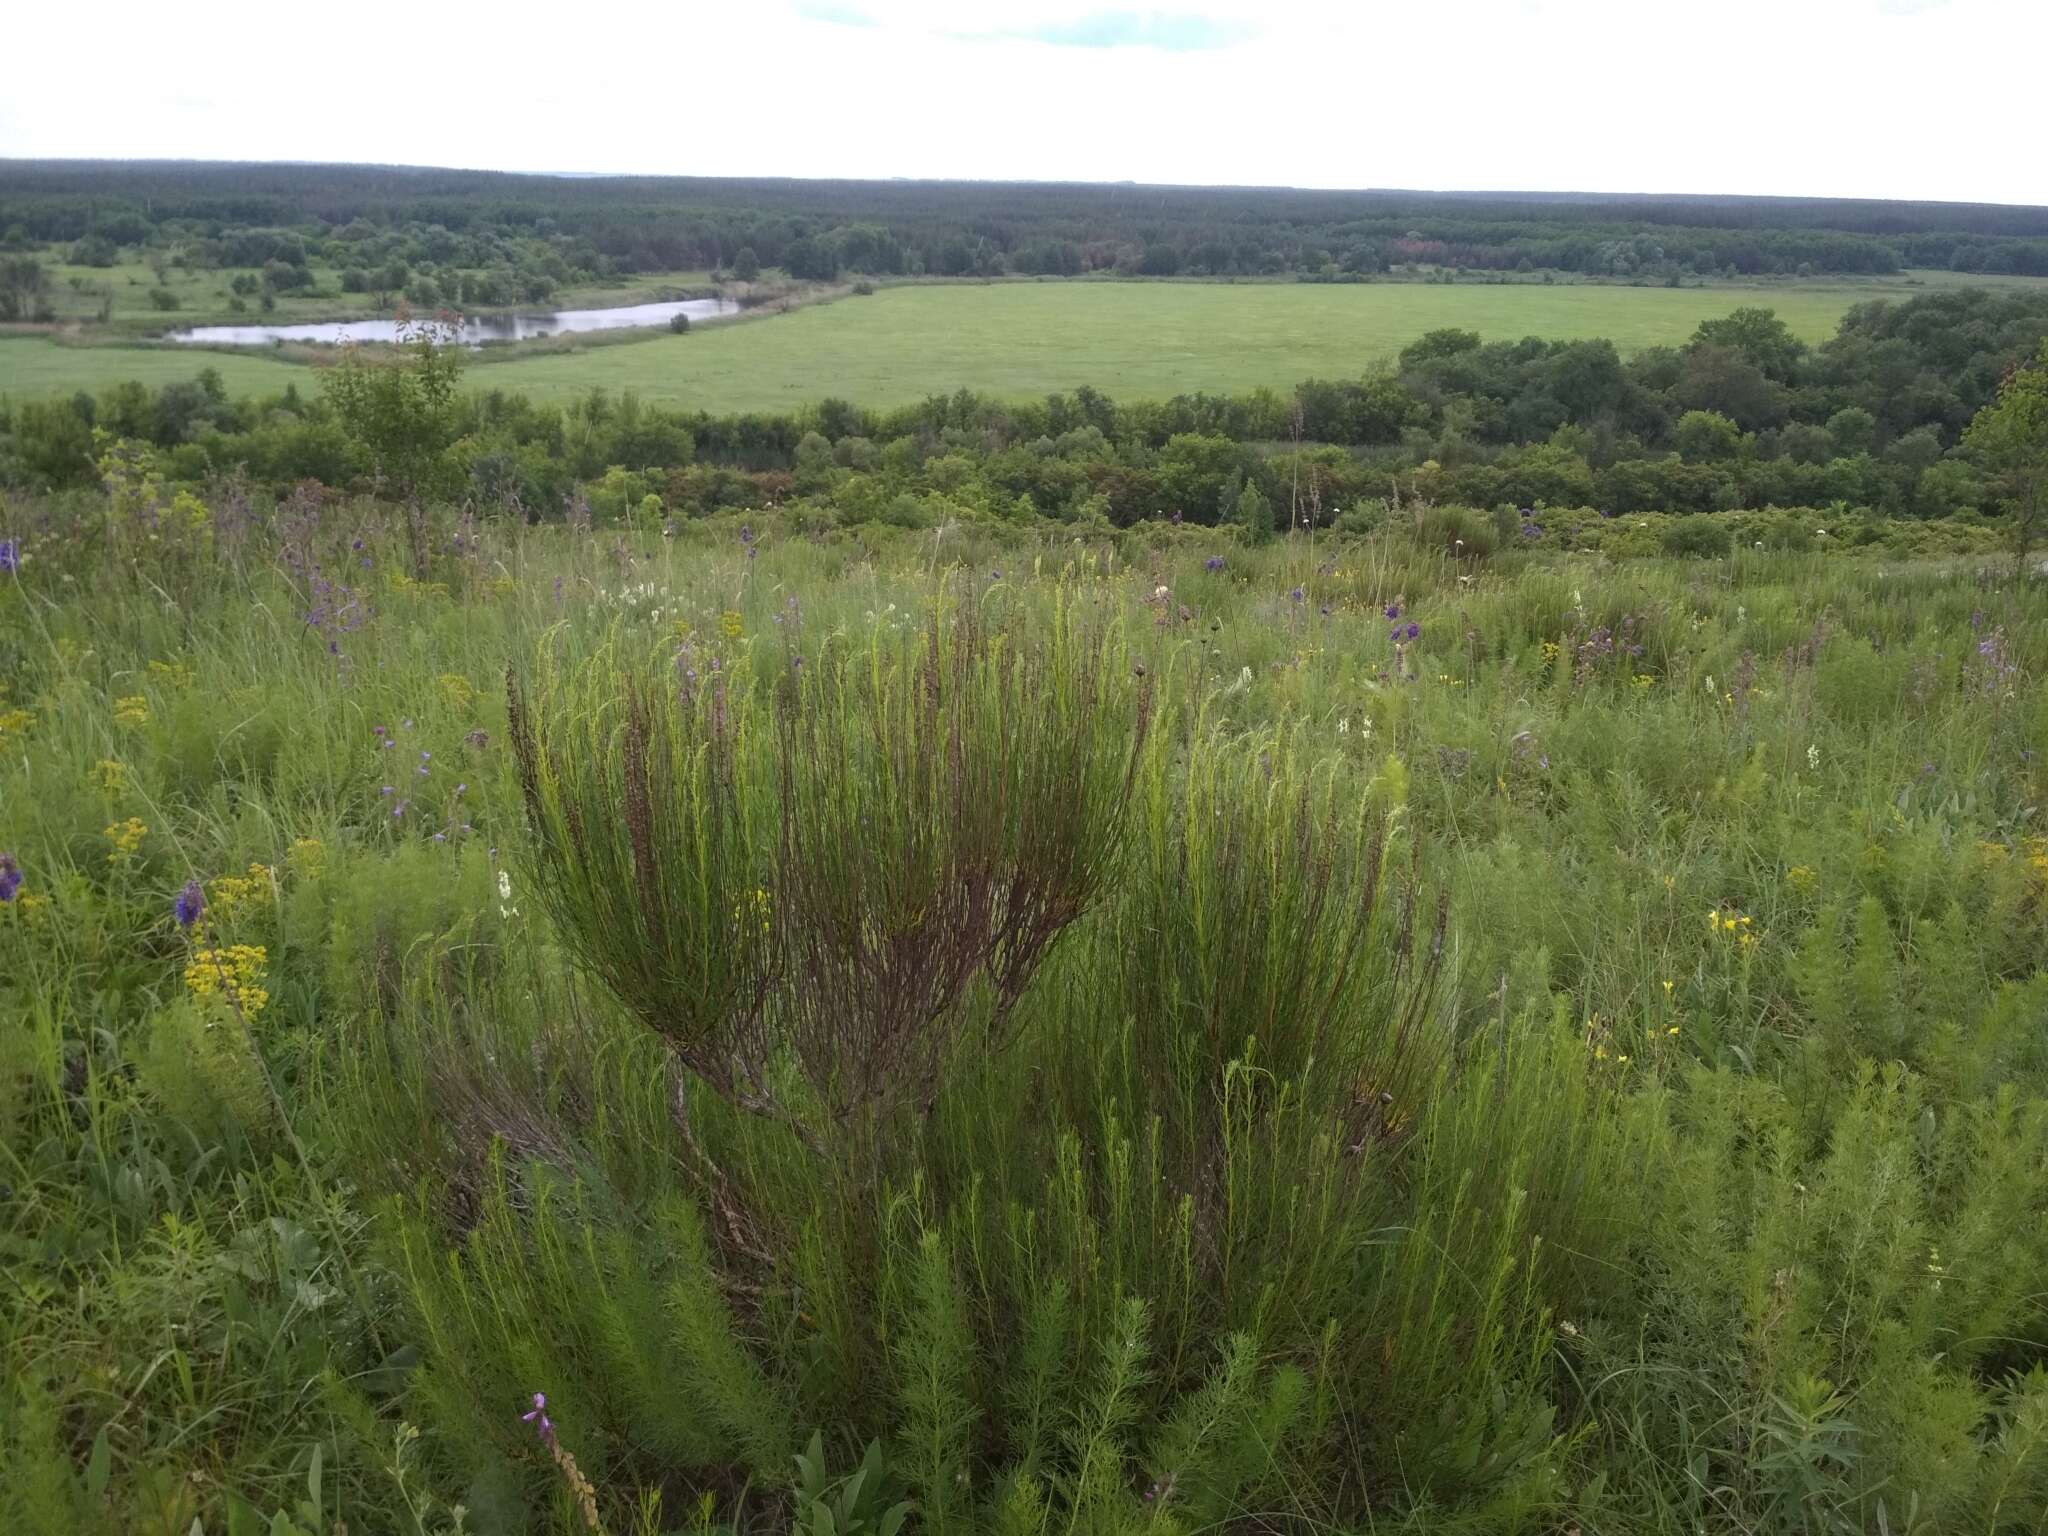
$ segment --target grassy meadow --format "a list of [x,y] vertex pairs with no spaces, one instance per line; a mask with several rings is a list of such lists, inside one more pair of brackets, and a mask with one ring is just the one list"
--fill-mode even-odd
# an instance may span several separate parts
[[[1463,560],[1398,519],[1367,535],[1240,546],[1229,531],[1158,526],[1092,539],[993,528],[809,530],[781,519],[532,529],[303,494],[274,508],[179,492],[115,466],[108,498],[10,501],[0,523],[0,1211],[0,1526],[34,1532],[1282,1531],[2022,1533],[2048,1521],[2048,842],[2048,604],[2009,564],[1744,550],[1725,560],[1607,559],[1524,548]],[[887,318],[892,305],[1050,302],[1026,288],[891,295],[617,355],[681,353]],[[1331,300],[1315,290],[1156,289],[1156,303]]]
[[[133,259],[102,268],[61,261],[48,262],[48,302],[58,325],[91,326],[101,333],[139,338],[199,324],[288,324],[389,314],[389,307],[377,308],[372,294],[343,292],[340,269],[310,262],[311,287],[272,292],[273,309],[267,312],[251,297],[238,312],[230,282],[239,273],[230,269],[165,266],[161,273],[150,263]],[[564,287],[541,308],[576,308],[648,302],[682,290],[697,291],[713,284],[706,270],[628,274],[599,283]],[[170,295],[176,308],[161,309],[154,295],[160,290]]]
[[[1033,398],[1086,383],[1125,400],[1294,386],[1305,377],[1355,377],[1431,329],[1460,326],[1489,340],[1611,338],[1623,352],[1684,342],[1701,322],[1759,302],[1773,308],[1800,339],[1816,343],[1828,337],[1852,303],[1925,291],[1900,281],[1845,280],[1675,288],[1573,284],[1380,284],[1024,282],[902,285],[780,314],[702,326],[689,335],[618,338],[478,358],[469,383],[556,401],[596,389],[635,392],[650,402],[717,411],[782,411],[831,395],[881,409],[964,388],[1006,399]],[[0,337],[0,394],[23,398],[98,388],[135,377],[156,383],[214,366],[235,393],[277,392],[306,373],[299,364],[249,351],[69,344],[46,336]]]
[[[505,363],[475,371],[474,384],[555,399],[600,386],[693,407],[779,412],[828,394],[883,408],[966,387],[1002,398],[1030,398],[1088,383],[1122,398],[1159,398],[1185,392],[1291,388],[1305,377],[1355,377],[1429,330],[1455,325],[1488,339],[1609,337],[1624,351],[1685,341],[1701,322],[1755,300],[1755,291],[1535,285],[1070,283],[899,286],[742,325],[706,326],[688,336]],[[1846,288],[1815,285],[1772,292],[1783,319],[1803,340],[1824,340],[1854,299]]]

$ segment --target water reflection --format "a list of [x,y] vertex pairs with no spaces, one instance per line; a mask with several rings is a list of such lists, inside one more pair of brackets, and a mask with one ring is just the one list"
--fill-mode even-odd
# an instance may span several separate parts
[[[715,298],[654,303],[601,309],[565,310],[542,314],[499,314],[463,318],[453,338],[468,345],[528,339],[560,334],[630,327],[666,326],[675,314],[687,314],[693,324],[735,314],[740,306],[732,300]],[[169,334],[167,340],[194,344],[265,345],[280,341],[333,344],[344,342],[390,342],[399,339],[399,323],[388,318],[297,324],[200,326]]]

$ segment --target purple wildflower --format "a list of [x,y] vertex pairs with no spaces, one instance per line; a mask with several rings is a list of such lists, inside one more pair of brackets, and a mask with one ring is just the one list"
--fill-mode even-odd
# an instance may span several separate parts
[[1401,605],[1398,600],[1386,604],[1384,610],[1384,616],[1390,620],[1400,619],[1402,611]]
[[200,883],[195,877],[188,880],[175,899],[173,905],[173,915],[180,929],[189,931],[197,924],[205,909],[205,903]]
[[1406,627],[1405,634],[1405,638],[1410,641],[1416,640],[1419,636],[1419,624],[1411,622]]
[[1297,585],[1290,594],[1291,599],[1297,603],[1301,603],[1305,601],[1305,592],[1303,587]]
[[0,904],[8,903],[12,901],[23,880],[23,875],[14,857],[11,852],[0,852]]
[[1217,572],[1223,569],[1225,563],[1224,556],[1214,555],[1205,560],[1205,570],[1211,573]]
[[19,560],[19,551],[17,542],[12,538],[0,540],[0,574],[13,574],[18,570]]
[[521,1422],[534,1424],[536,1432],[541,1441],[552,1450],[555,1444],[555,1432],[554,1427],[546,1412],[546,1399],[543,1393],[536,1392],[533,1396],[533,1408],[521,1416]]

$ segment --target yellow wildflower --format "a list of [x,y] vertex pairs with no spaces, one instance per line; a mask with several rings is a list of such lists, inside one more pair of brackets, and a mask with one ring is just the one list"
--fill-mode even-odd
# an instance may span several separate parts
[[437,685],[450,705],[459,710],[467,709],[474,700],[475,690],[470,680],[462,674],[444,673],[437,678]]
[[757,887],[750,895],[735,903],[733,917],[736,925],[744,924],[751,920],[758,921],[761,933],[764,937],[771,931],[770,918],[772,901],[767,889]]
[[196,952],[184,970],[184,981],[194,997],[203,1000],[220,997],[249,1020],[259,1013],[270,999],[262,984],[268,951],[262,946],[235,945],[222,948],[205,948]]
[[192,671],[182,660],[173,659],[169,661],[152,660],[148,664],[148,673],[153,680],[165,686],[181,690],[189,687],[194,680]]
[[0,740],[8,736],[25,734],[29,727],[34,724],[35,716],[28,710],[17,708],[0,712]]
[[96,763],[93,770],[93,779],[99,789],[107,795],[119,795],[127,786],[126,768],[120,761],[103,759]]
[[149,829],[139,818],[129,817],[124,821],[111,824],[104,829],[104,834],[113,845],[113,851],[107,856],[110,863],[119,863],[136,852]]
[[115,699],[113,718],[116,724],[137,726],[147,723],[149,716],[147,700],[144,696],[136,695]]
[[1803,895],[1810,895],[1817,887],[1817,874],[1809,867],[1801,865],[1791,867],[1787,872],[1787,882]]
[[273,887],[273,871],[267,866],[252,861],[245,876],[221,876],[213,882],[210,897],[215,913],[224,920],[231,920],[243,910],[269,897]]
[[729,640],[736,641],[744,635],[744,620],[742,615],[734,610],[726,610],[719,617],[719,628],[722,635]]
[[326,851],[322,842],[313,838],[298,838],[291,844],[287,854],[287,861],[293,875],[306,879],[316,879],[323,873]]

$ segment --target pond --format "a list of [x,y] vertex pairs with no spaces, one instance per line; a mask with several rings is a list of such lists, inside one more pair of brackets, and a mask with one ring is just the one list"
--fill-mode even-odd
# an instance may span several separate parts
[[[528,314],[510,313],[463,317],[454,339],[471,346],[569,333],[631,327],[665,327],[677,313],[688,315],[693,324],[733,315],[740,307],[733,300],[714,298],[652,303],[621,307]],[[298,324],[200,326],[169,334],[165,339],[175,342],[218,345],[267,345],[278,342],[338,344],[344,342],[390,342],[398,339],[398,323],[390,318]]]

